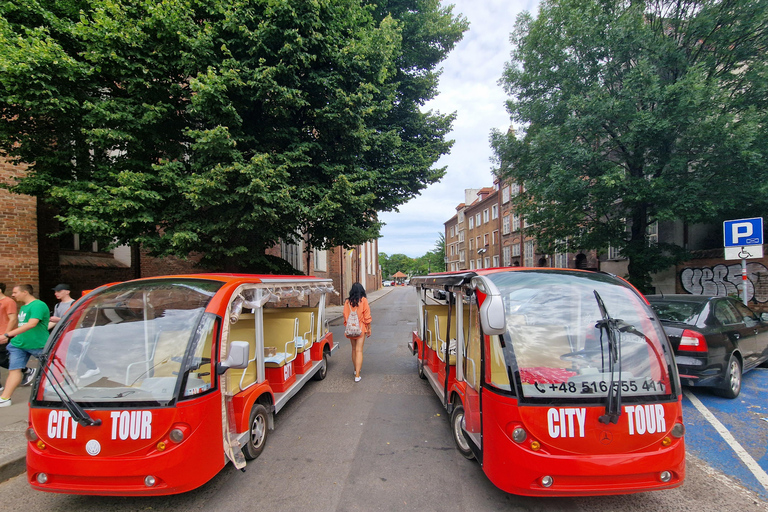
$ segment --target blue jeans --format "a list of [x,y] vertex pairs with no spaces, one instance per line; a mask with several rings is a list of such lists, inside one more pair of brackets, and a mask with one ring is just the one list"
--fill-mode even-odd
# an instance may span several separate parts
[[39,359],[39,356],[43,353],[43,349],[23,349],[8,343],[7,348],[9,355],[9,370],[17,370],[26,368],[25,367],[31,355]]

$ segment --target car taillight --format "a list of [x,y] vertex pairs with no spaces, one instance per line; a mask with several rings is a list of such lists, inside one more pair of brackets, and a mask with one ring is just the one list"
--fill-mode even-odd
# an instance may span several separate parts
[[678,350],[684,351],[705,352],[709,349],[708,348],[704,335],[696,331],[685,329],[681,336]]

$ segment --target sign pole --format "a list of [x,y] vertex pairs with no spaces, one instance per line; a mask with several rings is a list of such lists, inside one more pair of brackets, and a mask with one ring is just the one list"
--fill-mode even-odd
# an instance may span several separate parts
[[747,261],[745,258],[741,258],[742,282],[742,290],[743,304],[746,306],[748,302],[747,287]]

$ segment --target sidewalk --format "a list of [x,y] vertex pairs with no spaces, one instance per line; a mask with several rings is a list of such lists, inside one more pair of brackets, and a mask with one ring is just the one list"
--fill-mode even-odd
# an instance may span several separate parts
[[[27,442],[24,433],[28,425],[28,404],[31,387],[18,387],[12,397],[12,403],[10,407],[0,408],[0,483],[23,473],[26,469],[25,460]],[[326,310],[326,318],[329,323],[337,321],[343,317],[343,306],[328,306]],[[392,290],[390,286],[368,293],[368,302],[373,302],[385,295]],[[4,383],[9,371],[3,368],[0,372],[0,382]],[[30,367],[38,367],[36,358],[30,358]]]

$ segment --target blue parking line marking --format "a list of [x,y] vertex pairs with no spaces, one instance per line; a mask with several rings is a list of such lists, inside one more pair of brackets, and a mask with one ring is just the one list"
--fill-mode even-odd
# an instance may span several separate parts
[[[760,495],[764,499],[768,499],[768,491],[765,486],[765,474],[768,470],[768,403],[766,398],[768,389],[768,369],[756,369],[743,376],[742,390],[740,396],[733,400],[717,397],[705,389],[685,388],[706,408],[705,412],[712,415],[727,430],[725,434],[726,438],[732,436],[735,443],[746,452],[747,463],[737,454],[736,447],[729,444],[711,423],[694,405],[686,396],[683,401],[687,450],[716,469],[733,478],[746,487]],[[747,465],[751,463],[760,466],[751,470]]]

